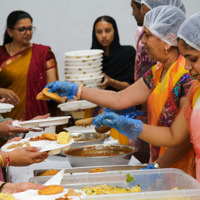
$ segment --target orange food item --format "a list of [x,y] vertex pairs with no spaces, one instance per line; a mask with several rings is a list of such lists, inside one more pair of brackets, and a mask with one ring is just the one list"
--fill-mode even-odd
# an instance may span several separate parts
[[41,92],[37,94],[36,99],[37,100],[49,100],[52,99],[59,100],[62,98],[56,93],[47,92],[49,91],[49,88],[44,88]]
[[58,173],[58,170],[52,169],[48,170],[47,170],[40,175],[41,176],[47,176],[54,175]]
[[61,193],[64,189],[64,187],[59,185],[50,185],[48,186],[47,186],[40,190],[38,190],[38,194],[41,195],[51,195]]
[[101,168],[95,168],[91,170],[87,173],[94,173],[101,172],[105,172],[105,170]]
[[41,135],[40,139],[43,140],[49,140],[56,141],[57,139],[57,134],[55,133],[45,133]]
[[69,189],[67,194],[63,195],[66,197],[71,196],[81,196],[82,194],[83,193],[79,192],[78,193],[73,190],[74,189]]

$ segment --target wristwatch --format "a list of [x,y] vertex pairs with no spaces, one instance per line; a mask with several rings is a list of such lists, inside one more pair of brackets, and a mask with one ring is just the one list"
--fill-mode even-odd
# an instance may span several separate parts
[[158,169],[160,168],[158,163],[155,161],[152,163],[155,168]]

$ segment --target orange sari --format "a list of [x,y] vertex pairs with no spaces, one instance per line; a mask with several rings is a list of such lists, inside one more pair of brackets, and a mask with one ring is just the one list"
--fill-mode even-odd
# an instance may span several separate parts
[[[9,57],[1,63],[0,68],[0,87],[9,89],[13,91],[17,94],[20,99],[19,104],[12,109],[12,111],[3,115],[5,117],[10,117],[14,119],[27,120],[32,118],[38,115],[42,115],[48,113],[47,102],[45,101],[36,101],[36,95],[45,87],[46,83],[46,69],[47,55],[50,47],[42,45],[33,44],[33,46],[20,52],[13,56]],[[6,52],[2,50],[3,49],[1,46],[1,50],[6,55]]]
[[[163,68],[163,64],[159,63],[152,68],[153,73],[153,77],[154,83],[152,88],[152,92],[149,98],[148,103],[148,123],[151,125],[156,126],[160,125],[158,123],[163,109],[168,109],[167,105],[166,107],[166,102],[168,102],[168,106],[172,107],[174,111],[175,116],[174,114],[171,124],[177,115],[179,111],[177,106],[174,101],[172,93],[174,88],[176,84],[181,78],[184,74],[188,72],[184,67],[185,65],[185,59],[180,55],[178,59],[170,68],[167,72],[163,80],[160,83],[160,80]],[[181,159],[172,166],[170,167],[181,169],[193,176],[194,176],[194,170],[193,165],[194,153],[193,149],[189,152]],[[151,156],[150,159],[151,162],[155,161],[159,157],[165,152],[167,148],[165,147],[159,147],[152,145],[150,145]],[[158,151],[158,157],[152,155],[156,155],[155,151]]]

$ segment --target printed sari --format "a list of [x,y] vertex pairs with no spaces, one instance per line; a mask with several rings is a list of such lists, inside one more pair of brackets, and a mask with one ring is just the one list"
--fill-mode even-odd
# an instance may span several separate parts
[[[46,83],[46,65],[48,52],[50,51],[50,47],[41,45],[33,44],[33,46],[22,51],[13,56],[9,57],[1,63],[0,68],[1,69],[0,74],[0,87],[9,89],[15,92],[19,96],[20,100],[19,104],[13,108],[11,112],[3,115],[5,117],[10,117],[14,119],[27,120],[31,119],[38,115],[43,115],[48,113],[47,101],[36,101],[36,95],[45,87]],[[52,67],[56,67],[55,65]],[[1,50],[2,52],[2,46]]]
[[[162,73],[163,68],[163,64],[159,63],[152,68],[153,77],[153,81],[152,92],[149,98],[148,103],[148,124],[155,126],[166,126],[170,127],[172,123],[177,115],[179,111],[178,107],[179,105],[180,99],[183,94],[181,94],[181,90],[183,90],[182,82],[186,83],[191,80],[190,76],[185,68],[184,69],[185,63],[185,59],[180,55],[178,59],[170,68],[161,82],[160,81]],[[181,169],[194,177],[194,170],[193,166],[194,152],[192,148],[186,155],[172,166],[170,167]],[[154,145],[150,145],[150,163],[156,160],[166,151],[167,147],[158,147]]]

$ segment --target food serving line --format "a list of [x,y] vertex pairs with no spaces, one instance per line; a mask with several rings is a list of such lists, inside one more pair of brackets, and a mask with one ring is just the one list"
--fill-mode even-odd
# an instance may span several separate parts
[[[53,176],[40,176],[41,173],[49,169],[57,170],[63,173],[60,184],[66,188],[70,188],[79,190],[85,187],[103,185],[126,189],[137,186],[141,189],[141,192],[114,194],[106,194],[86,196],[85,200],[108,200],[116,200],[143,199],[148,200],[152,199],[163,200],[200,200],[200,183],[189,175],[180,170],[176,169],[136,170],[144,166],[132,154],[137,150],[132,147],[119,145],[117,141],[107,135],[102,139],[95,139],[82,141],[78,140],[68,146],[72,149],[68,149],[66,154],[66,146],[62,146],[52,150],[50,155],[45,161],[25,167],[15,167],[9,166],[7,173],[9,181],[15,183],[28,181],[40,184],[45,184]],[[88,50],[86,51],[70,52],[66,54],[65,69],[65,77],[72,82],[90,87],[96,88],[102,77],[100,74],[101,72],[102,51],[94,50]],[[58,106],[61,110],[70,112],[74,118],[83,118],[86,109],[96,107],[96,105],[83,100],[65,103]],[[85,137],[97,136],[93,127],[86,127],[85,129],[74,127],[70,127],[66,130],[76,137],[78,133]],[[84,157],[83,153],[95,147],[94,152],[103,152],[104,148],[112,152],[111,155],[98,157],[99,156]],[[55,118],[46,125],[54,125],[40,132],[40,135],[46,132],[55,133],[55,125],[61,124],[61,121],[55,123]],[[88,173],[95,168],[99,168],[104,170],[104,172],[96,173]],[[29,132],[26,137],[33,137],[39,133]],[[76,157],[79,150],[83,156]],[[118,155],[114,155],[113,151],[119,151]]]

